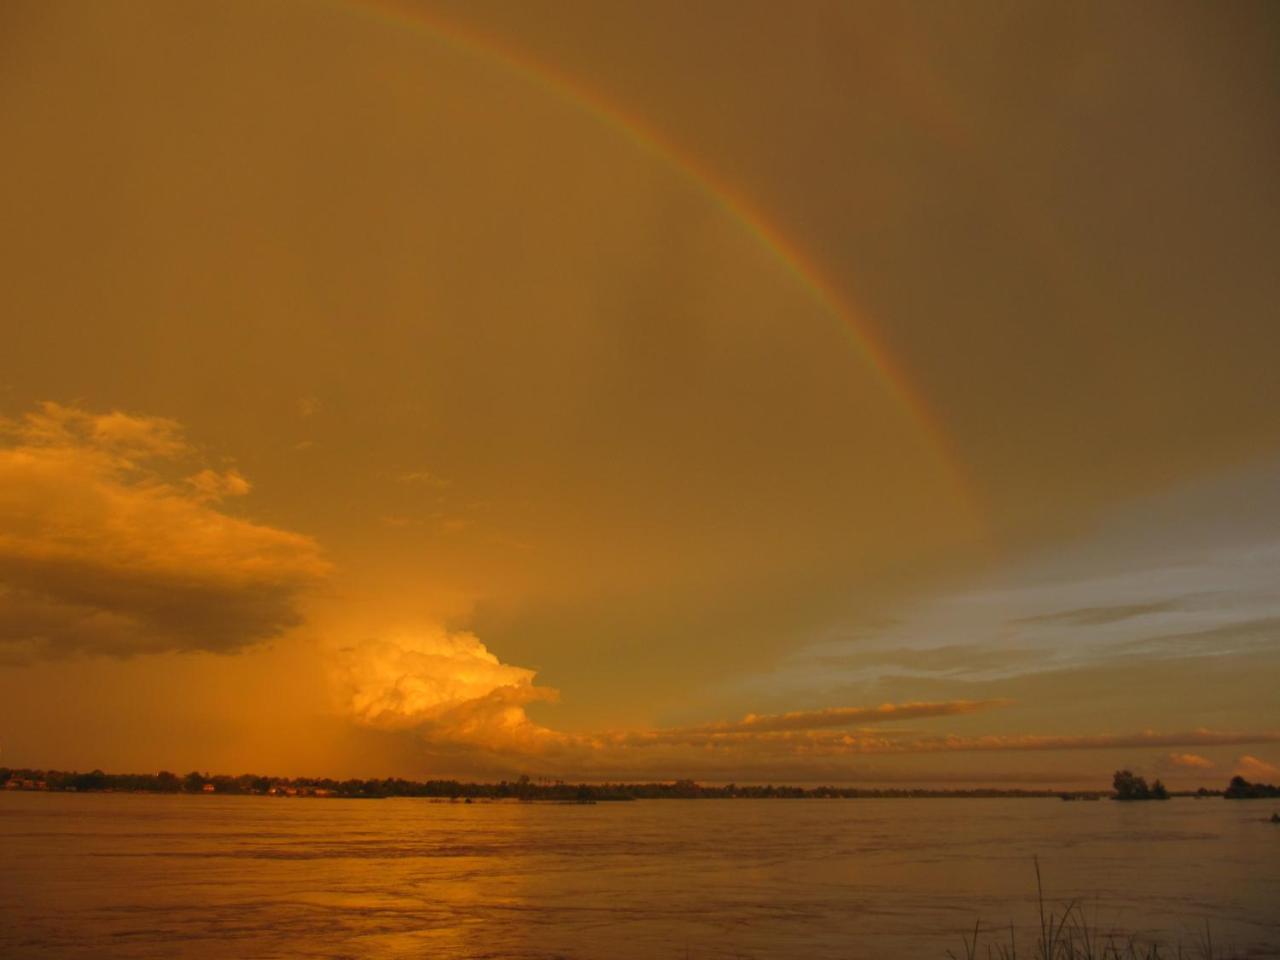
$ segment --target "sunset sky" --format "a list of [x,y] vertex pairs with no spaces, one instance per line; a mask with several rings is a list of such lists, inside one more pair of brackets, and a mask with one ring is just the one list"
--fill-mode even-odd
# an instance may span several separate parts
[[610,2],[589,1],[9,2],[0,7],[0,255],[4,303],[0,377],[0,766],[332,775],[701,779],[711,781],[1107,786],[1122,765],[1177,786],[1223,786],[1231,773],[1280,782],[1280,19],[1274,4]]

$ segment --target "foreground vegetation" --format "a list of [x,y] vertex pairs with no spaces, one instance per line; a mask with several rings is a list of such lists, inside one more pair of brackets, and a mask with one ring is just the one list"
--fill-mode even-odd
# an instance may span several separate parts
[[[1078,900],[1069,901],[1059,914],[1046,902],[1039,864],[1036,858],[1035,869],[1039,922],[1031,952],[1020,955],[1033,960],[1234,960],[1238,955],[1232,950],[1214,942],[1210,925],[1206,922],[1203,933],[1193,938],[1190,944],[1145,939],[1106,928],[1090,916]],[[1017,936],[1012,924],[1006,928],[984,928],[979,920],[971,933],[963,936],[961,953],[947,950],[949,960],[1016,960],[1020,957]]]

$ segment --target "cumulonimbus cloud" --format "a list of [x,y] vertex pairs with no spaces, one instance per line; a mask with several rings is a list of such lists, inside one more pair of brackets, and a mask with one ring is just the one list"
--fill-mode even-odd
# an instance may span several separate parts
[[535,728],[523,709],[530,702],[556,699],[556,691],[534,685],[534,671],[501,663],[474,635],[433,628],[391,639],[371,639],[341,648],[333,659],[335,679],[345,711],[361,725],[391,730],[413,729],[428,737],[466,741],[500,742],[529,733]]
[[234,470],[199,469],[185,477],[173,475],[196,459],[178,423],[168,419],[115,412],[96,413],[48,402],[18,420],[0,419],[0,658],[16,662],[81,653],[132,654],[173,650],[234,651],[278,635],[301,621],[296,602],[301,591],[325,575],[329,568],[312,538],[233,517],[219,508],[222,500],[249,492],[249,482]]

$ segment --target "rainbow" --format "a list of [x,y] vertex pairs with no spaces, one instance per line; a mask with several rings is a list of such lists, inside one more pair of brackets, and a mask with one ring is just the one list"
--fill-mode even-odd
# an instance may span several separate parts
[[978,532],[980,514],[969,477],[932,410],[879,337],[870,321],[824,273],[814,257],[797,241],[788,237],[750,200],[699,159],[651,126],[550,64],[534,58],[507,43],[398,0],[334,0],[346,9],[355,9],[382,20],[423,31],[436,40],[517,73],[524,80],[577,107],[639,149],[661,161],[692,185],[730,220],[749,233],[825,312],[838,319],[858,353],[921,433],[944,476],[948,479]]

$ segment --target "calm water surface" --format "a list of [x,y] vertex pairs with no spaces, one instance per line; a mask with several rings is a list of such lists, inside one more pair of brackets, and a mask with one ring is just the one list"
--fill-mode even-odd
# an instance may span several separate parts
[[1038,854],[1050,898],[1086,898],[1102,923],[1145,935],[1179,938],[1188,946],[1208,918],[1217,941],[1229,941],[1248,956],[1280,956],[1280,827],[1267,823],[1273,803],[1183,799],[1138,805],[1037,800],[661,801],[575,806],[177,796],[0,793],[0,954],[6,957],[717,958],[927,958],[941,960],[979,916],[994,925],[1026,927],[1023,950],[1030,954],[1035,882],[1031,857]]

